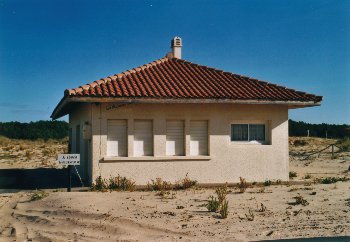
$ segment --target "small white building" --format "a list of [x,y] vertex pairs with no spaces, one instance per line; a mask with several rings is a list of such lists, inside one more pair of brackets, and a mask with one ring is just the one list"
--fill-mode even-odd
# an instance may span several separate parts
[[187,176],[201,183],[213,183],[238,182],[240,176],[250,181],[279,180],[288,180],[289,165],[288,152],[288,109],[319,106],[323,97],[291,89],[255,79],[192,63],[181,59],[182,39],[176,36],[171,43],[172,50],[166,57],[142,66],[65,91],[64,96],[52,113],[52,118],[56,119],[65,115],[69,115],[71,153],[81,153],[80,172],[87,181],[91,182],[100,175],[105,178],[119,174],[135,180],[137,185],[144,185],[151,180],[159,177],[173,182]]

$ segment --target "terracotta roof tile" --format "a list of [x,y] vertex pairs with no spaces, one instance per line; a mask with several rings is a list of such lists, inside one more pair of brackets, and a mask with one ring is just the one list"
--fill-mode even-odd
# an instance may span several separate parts
[[77,88],[71,89],[65,91],[65,96],[93,97],[97,96],[102,97],[118,97],[139,99],[146,98],[175,99],[173,98],[204,99],[222,99],[245,100],[295,101],[320,102],[322,97],[262,81],[252,78],[232,73],[174,58],[163,58],[145,65],[129,70],[119,74],[98,80],[89,84],[83,85]]

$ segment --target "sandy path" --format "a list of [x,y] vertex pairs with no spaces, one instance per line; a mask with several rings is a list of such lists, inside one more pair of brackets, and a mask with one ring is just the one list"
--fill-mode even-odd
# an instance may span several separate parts
[[[110,213],[101,213],[91,210],[91,208],[87,211],[80,206],[88,198],[80,193],[52,193],[50,197],[46,198],[41,201],[31,202],[28,201],[28,194],[11,194],[6,199],[4,194],[1,201],[3,205],[0,211],[2,218],[0,224],[0,241],[11,241],[15,239],[19,241],[30,239],[34,241],[73,241],[77,240],[82,241],[114,241],[118,240],[135,241],[174,241],[176,238],[183,237],[182,233],[173,232],[166,229],[152,227],[146,224],[138,223],[132,220],[113,215]],[[72,202],[78,202],[79,209],[75,210],[70,204]],[[73,197],[79,197],[83,200],[78,201],[74,201]]]
[[[113,241],[117,240],[136,241],[236,241],[305,237],[332,236],[350,236],[350,210],[349,197],[350,182],[339,182],[335,185],[287,186],[276,186],[266,187],[264,193],[258,193],[260,188],[250,188],[244,194],[240,194],[233,190],[227,195],[230,213],[227,219],[220,219],[218,214],[208,212],[203,206],[208,196],[214,194],[213,190],[207,189],[180,191],[169,194],[167,199],[162,199],[153,192],[123,192],[101,193],[96,192],[74,193],[59,192],[51,193],[49,197],[33,202],[25,202],[27,196],[22,194],[14,194],[0,211],[8,225],[4,226],[2,221],[0,228],[2,238],[11,238],[11,229],[16,228],[16,234],[12,234],[13,238],[30,238],[36,241],[66,241],[70,240],[87,241]],[[299,194],[309,202],[308,206],[286,204]],[[265,212],[259,212],[261,202],[268,208]],[[253,221],[248,220],[245,214],[249,214],[250,209],[254,217]],[[315,191],[317,195],[310,195]]]

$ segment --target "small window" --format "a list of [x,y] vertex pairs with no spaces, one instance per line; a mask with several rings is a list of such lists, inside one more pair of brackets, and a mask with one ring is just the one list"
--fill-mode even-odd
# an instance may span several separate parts
[[263,142],[266,140],[265,137],[265,124],[232,124],[231,127],[231,141],[254,141]]

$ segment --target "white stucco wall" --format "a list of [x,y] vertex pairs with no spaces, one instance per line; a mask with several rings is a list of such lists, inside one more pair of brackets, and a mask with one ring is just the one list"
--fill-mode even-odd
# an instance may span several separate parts
[[[250,181],[263,181],[267,179],[274,180],[288,180],[289,163],[288,158],[288,107],[281,105],[249,105],[227,104],[130,104],[122,107],[110,109],[111,103],[102,104],[86,104],[86,114],[76,114],[77,119],[88,118],[91,110],[92,144],[92,179],[100,175],[106,178],[119,175],[134,179],[138,185],[144,185],[152,179],[159,177],[172,182],[184,178],[187,173],[190,178],[195,179],[200,183],[213,183],[238,182],[240,175]],[[189,120],[209,120],[209,160],[183,160],[177,161],[156,159],[158,158],[165,159],[165,139],[166,119],[178,119],[185,120],[186,148],[186,154],[189,155]],[[102,161],[106,157],[107,131],[107,119],[128,119],[128,158],[115,161]],[[238,121],[263,121],[267,123],[270,131],[268,136],[271,145],[249,144],[238,144],[230,141],[230,124]],[[133,160],[133,125],[134,119],[152,119],[154,130],[154,154],[155,160]],[[75,125],[74,114],[70,120]]]

